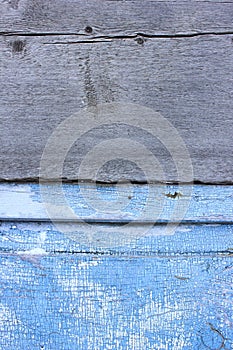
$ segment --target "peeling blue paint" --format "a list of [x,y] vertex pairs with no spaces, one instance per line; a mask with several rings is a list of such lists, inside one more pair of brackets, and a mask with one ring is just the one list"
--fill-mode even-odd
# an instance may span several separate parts
[[[82,241],[81,233],[76,240],[72,240],[61,232],[49,221],[30,220],[30,215],[42,215],[42,209],[38,206],[39,200],[38,185],[32,185],[29,192],[23,187],[12,186],[14,197],[17,193],[34,194],[27,220],[2,220],[0,227],[0,348],[6,350],[16,349],[49,350],[104,350],[109,349],[124,350],[165,349],[169,350],[224,349],[229,350],[233,348],[233,260],[232,187],[194,186],[194,193],[188,215],[192,223],[188,222],[178,225],[172,237],[161,235],[162,225],[157,223],[147,234],[117,246],[101,246],[101,240]],[[115,193],[111,186],[98,188],[103,199],[111,195],[114,200]],[[136,213],[138,206],[134,203],[131,207],[132,213]],[[72,186],[67,185],[73,202]],[[0,209],[2,213],[7,207],[4,203]],[[7,185],[5,189],[9,190],[11,186]],[[5,193],[1,187],[1,196]],[[27,209],[22,208],[24,215]],[[167,201],[175,201],[171,197]],[[107,223],[111,228],[113,223]],[[215,221],[211,221],[212,215]]]

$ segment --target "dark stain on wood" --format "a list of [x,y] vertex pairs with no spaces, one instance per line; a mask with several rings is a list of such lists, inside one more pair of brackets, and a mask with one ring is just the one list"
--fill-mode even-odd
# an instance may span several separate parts
[[26,44],[25,41],[23,41],[18,39],[16,40],[15,40],[11,43],[12,47],[12,52],[17,54],[18,53],[22,53],[24,50]]
[[[113,102],[115,100],[114,96],[114,92],[116,89],[116,87],[113,81],[112,82],[108,73],[108,67],[107,65],[103,65],[103,72],[101,77],[99,77],[99,81],[98,90],[99,88],[101,98],[104,102],[109,103]],[[101,56],[100,59],[101,61]]]
[[97,104],[97,93],[93,82],[91,76],[90,59],[89,54],[85,61],[85,77],[84,79],[85,91],[88,103],[88,106],[96,106]]

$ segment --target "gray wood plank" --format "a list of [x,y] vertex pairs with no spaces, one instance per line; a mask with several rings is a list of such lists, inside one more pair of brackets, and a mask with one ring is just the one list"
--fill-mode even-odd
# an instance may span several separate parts
[[[233,170],[232,147],[232,66],[233,56],[231,35],[208,35],[199,37],[183,38],[144,38],[144,44],[139,44],[135,38],[119,39],[83,39],[77,36],[52,36],[30,37],[1,36],[0,41],[1,49],[0,53],[1,65],[0,81],[2,89],[0,100],[1,132],[0,179],[38,179],[40,162],[43,150],[49,137],[59,124],[82,108],[108,102],[133,103],[148,107],[159,113],[174,126],[186,144],[191,157],[194,171],[194,180],[211,183],[231,183]],[[182,174],[177,175],[176,166],[168,150],[154,137],[141,128],[116,124],[108,126],[101,125],[81,136],[68,153],[64,164],[63,177],[69,179],[77,179],[79,166],[84,156],[100,142],[124,136],[130,143],[133,139],[146,147],[125,144],[124,160],[118,159],[115,154],[111,161],[100,167],[97,179],[104,181],[115,181],[125,179],[137,181],[145,181],[144,168],[130,162],[130,156],[134,154],[134,162],[141,164],[146,159],[147,164],[153,161],[152,152],[164,170],[165,177],[156,169],[147,181],[186,181]],[[95,178],[91,167],[95,165],[94,160],[90,166],[88,180]],[[154,121],[153,117],[146,127],[152,130]],[[67,135],[68,141],[71,136]]]
[[[172,33],[203,32],[219,32],[232,31],[232,20],[233,6],[231,1],[217,0],[219,1],[195,1],[191,0],[165,1],[143,0],[143,4],[140,0],[123,1],[123,0],[114,1],[108,0],[101,1],[91,0],[87,1],[77,0],[60,0],[52,1],[40,0],[21,1],[16,0],[12,1],[3,1],[1,5],[0,26],[0,31],[4,33],[14,32],[39,33],[76,33],[82,35],[86,34],[91,35],[130,35],[141,32],[150,35],[161,33],[172,34]],[[91,27],[93,31],[84,31],[87,26]]]

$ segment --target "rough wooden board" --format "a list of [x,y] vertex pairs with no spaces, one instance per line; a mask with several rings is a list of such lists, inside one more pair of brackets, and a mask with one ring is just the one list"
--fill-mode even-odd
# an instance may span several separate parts
[[[25,260],[32,261],[38,264],[41,258],[49,254],[69,254],[79,256],[83,254],[90,255],[124,257],[128,258],[135,257],[156,257],[160,258],[167,257],[198,256],[225,257],[233,255],[233,224],[223,225],[199,224],[179,225],[173,235],[163,235],[163,226],[159,225],[155,226],[143,235],[136,237],[133,234],[126,240],[127,229],[118,241],[116,245],[111,244],[111,225],[96,225],[93,228],[93,235],[86,236],[82,231],[77,229],[76,235],[71,238],[63,233],[58,231],[54,225],[47,223],[15,222],[2,222],[0,229],[0,251],[5,254],[20,257],[24,257]],[[109,247],[99,232],[108,226],[109,229],[108,241]],[[116,236],[117,234],[117,225],[116,227]],[[97,234],[99,239],[96,239]]]
[[1,266],[0,341],[1,349],[70,350],[104,350],[109,349],[126,350],[157,349],[178,350],[232,349],[233,343],[232,318],[233,314],[232,299],[232,258],[208,258],[204,257],[148,259],[137,258],[125,259],[113,257],[103,258],[93,255],[89,257],[81,256],[57,256],[41,258],[41,266],[35,266],[27,261],[8,256],[1,255]]
[[58,0],[49,2],[45,0],[6,0],[1,3],[0,32],[16,32],[39,33],[46,32],[51,34],[56,33],[77,33],[81,35],[88,34],[84,31],[86,26],[91,26],[93,30],[89,35],[130,35],[139,32],[150,34],[167,33],[165,34],[192,32],[211,32],[232,31],[232,19],[233,7],[231,1],[204,1],[183,0],[173,1],[158,1],[142,0],[122,1],[100,0],[102,1],[91,0],[87,1],[77,0]]
[[[233,330],[232,277],[233,261],[232,186],[195,186],[189,214],[192,218],[193,224],[179,225],[172,236],[161,235],[164,225],[156,225],[147,234],[126,240],[124,235],[120,244],[107,246],[106,241],[110,242],[109,237],[101,235],[97,232],[107,226],[110,232],[113,224],[95,225],[95,235],[86,237],[78,231],[76,237],[70,237],[58,231],[50,222],[31,222],[28,215],[28,222],[2,221],[0,228],[0,347],[4,349],[69,350],[121,349],[125,350],[158,349],[179,350],[231,349],[233,345]],[[1,206],[17,201],[15,206],[31,213],[30,201],[38,205],[40,187],[36,184],[2,184],[0,189],[1,199]],[[114,186],[99,185],[99,192],[103,198],[113,198]],[[202,224],[196,219],[202,212],[210,222],[212,215],[218,214],[219,224]],[[78,185],[65,184],[64,188],[72,202],[77,194]],[[134,195],[140,202],[147,186],[136,186]],[[123,197],[128,195],[129,187],[122,185],[116,191],[122,191]],[[178,186],[163,186],[172,196]],[[179,201],[182,197],[177,198],[165,197],[169,201]],[[93,191],[93,185],[83,184],[89,191]],[[225,218],[232,222],[224,225]],[[11,208],[5,205],[5,212]],[[16,209],[15,218],[20,214]],[[137,207],[131,209],[134,214]]]
[[[76,220],[85,220],[90,222],[115,223],[126,223],[130,221],[145,223],[162,223],[182,221],[184,223],[229,223],[233,222],[233,186],[185,185],[133,185],[131,186],[122,184],[117,186],[113,185],[97,185],[85,183],[79,184],[63,184],[62,186],[65,202],[61,202],[61,198],[58,191],[59,188],[57,184],[42,185],[41,187],[37,184],[10,184],[4,183],[0,185],[0,220],[17,221],[49,221],[51,217],[46,211],[45,200],[57,207],[58,214],[52,218],[59,220],[74,220],[71,214],[67,215],[59,209],[61,204],[69,206],[74,211],[77,216]],[[183,217],[178,220],[173,214],[175,208],[183,213]]]
[[[59,123],[83,107],[103,102],[129,102],[152,108],[160,113],[172,123],[186,143],[192,159],[195,180],[211,183],[232,182],[233,163],[232,154],[232,66],[233,56],[231,35],[209,35],[187,38],[147,38],[141,46],[135,38],[97,39],[83,39],[78,36],[66,36],[1,36],[1,74],[0,81],[2,88],[0,109],[1,123],[0,179],[13,179],[38,178],[40,159],[47,140]],[[67,156],[63,176],[69,179],[77,179],[78,169],[83,156],[98,143],[111,138],[124,137],[129,140],[133,139],[145,145],[147,149],[154,153],[164,169],[166,180],[171,181],[183,180],[177,176],[175,166],[167,150],[154,138],[143,131],[128,126],[113,125],[109,127],[101,127],[97,130],[91,130],[74,145]],[[114,160],[99,170],[99,180],[114,181],[124,178],[137,181],[145,181],[143,171],[126,161]],[[142,149],[136,153],[137,160],[150,159]],[[161,175],[155,172],[153,178],[148,180],[161,181]],[[129,149],[125,153],[126,160]]]

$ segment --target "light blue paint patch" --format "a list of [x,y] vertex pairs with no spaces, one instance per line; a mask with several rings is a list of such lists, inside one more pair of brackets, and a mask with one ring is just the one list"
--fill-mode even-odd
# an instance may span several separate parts
[[[226,349],[233,346],[233,333],[231,325],[233,314],[232,291],[232,273],[226,268],[231,262],[231,258],[210,258],[146,259],[141,258],[123,259],[112,257],[105,258],[87,257],[64,256],[43,258],[41,270],[22,261],[16,261],[15,257],[1,258],[1,272],[6,269],[11,278],[2,276],[1,302],[4,307],[11,311],[11,317],[1,327],[1,346],[6,349],[23,348],[39,349],[42,345],[47,349],[109,349],[129,350],[134,349],[158,349],[164,347],[168,349],[204,349],[208,347],[215,349],[223,342]],[[6,338],[10,328],[11,338]]]

